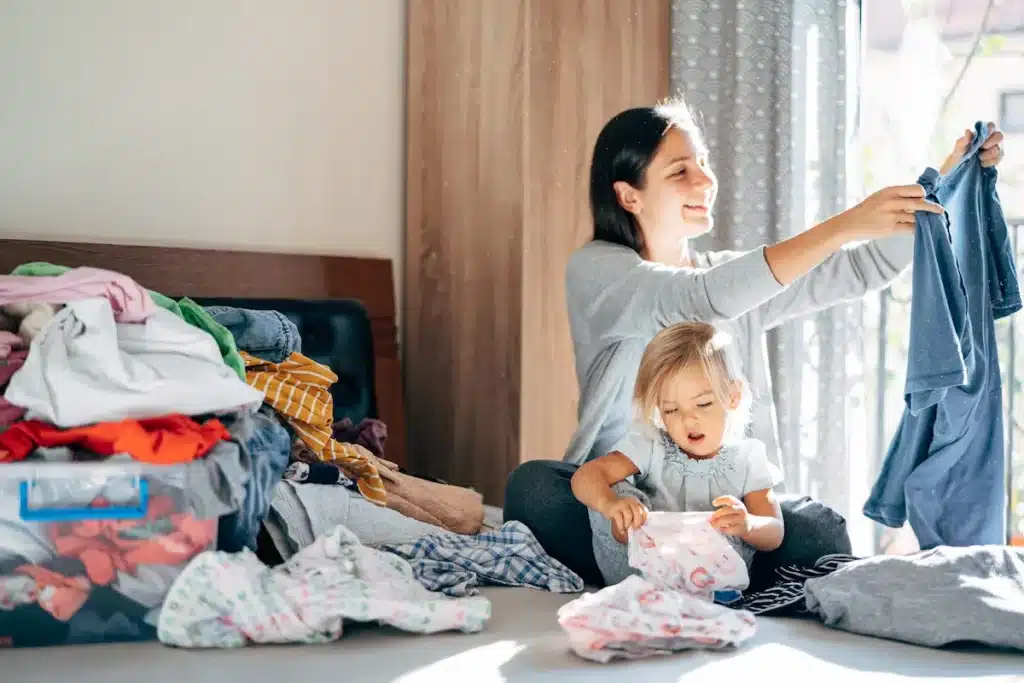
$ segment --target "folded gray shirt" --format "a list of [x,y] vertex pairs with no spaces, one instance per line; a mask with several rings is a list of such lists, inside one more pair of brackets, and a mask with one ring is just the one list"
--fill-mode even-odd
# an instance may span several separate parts
[[907,556],[878,556],[852,562],[824,577],[809,579],[805,585],[807,608],[822,618],[826,625],[861,634],[883,637],[933,647],[968,642],[1003,648],[1024,649],[1024,550],[1003,546],[941,547]]

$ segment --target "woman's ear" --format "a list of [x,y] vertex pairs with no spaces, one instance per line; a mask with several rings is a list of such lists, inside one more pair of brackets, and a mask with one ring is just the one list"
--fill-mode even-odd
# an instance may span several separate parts
[[636,188],[624,181],[616,181],[613,185],[619,204],[628,212],[637,215],[642,212],[642,203],[640,195]]

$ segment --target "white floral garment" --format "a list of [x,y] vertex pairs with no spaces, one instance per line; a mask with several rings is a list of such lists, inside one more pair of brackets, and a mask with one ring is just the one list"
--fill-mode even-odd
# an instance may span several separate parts
[[410,565],[402,558],[361,545],[353,533],[341,525],[277,568],[268,568],[247,550],[237,554],[206,552],[194,559],[171,587],[159,616],[158,638],[167,645],[191,648],[230,648],[252,643],[325,643],[341,637],[344,621],[381,622],[409,632],[428,633],[451,630],[469,632],[480,631],[492,613],[490,603],[485,597],[449,598],[426,590],[414,577]]
[[663,655],[690,649],[714,649],[742,644],[756,633],[755,617],[749,612],[714,604],[712,596],[719,591],[742,591],[750,584],[746,565],[734,547],[708,523],[710,513],[652,512],[642,529],[631,531],[629,541],[629,564],[642,572],[596,593],[587,594],[563,606],[558,613],[559,623],[568,635],[571,647],[579,656],[603,663],[618,659]]

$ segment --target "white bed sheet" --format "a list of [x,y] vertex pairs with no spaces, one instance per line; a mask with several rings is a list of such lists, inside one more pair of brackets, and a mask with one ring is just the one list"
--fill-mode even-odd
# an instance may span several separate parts
[[493,602],[493,615],[486,630],[478,634],[411,635],[376,627],[351,628],[340,642],[319,646],[260,646],[231,651],[181,651],[154,643],[68,647],[7,651],[0,654],[0,681],[14,683],[228,683],[371,683],[382,681],[401,683],[456,682],[585,681],[595,683],[742,683],[749,681],[838,683],[844,681],[871,683],[914,680],[1024,681],[1024,654],[985,651],[964,653],[932,649],[834,631],[814,621],[760,617],[756,638],[734,651],[683,653],[669,657],[600,665],[580,659],[567,650],[565,637],[554,619],[557,607],[576,596],[557,595],[525,588],[488,588],[483,591]]

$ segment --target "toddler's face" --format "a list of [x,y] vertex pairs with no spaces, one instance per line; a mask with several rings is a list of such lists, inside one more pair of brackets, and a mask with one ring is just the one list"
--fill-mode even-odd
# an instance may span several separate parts
[[684,451],[697,458],[715,456],[721,447],[726,429],[729,412],[737,407],[741,398],[738,387],[727,399],[728,405],[719,397],[702,367],[693,364],[681,370],[663,386],[659,402],[659,410],[667,432]]

